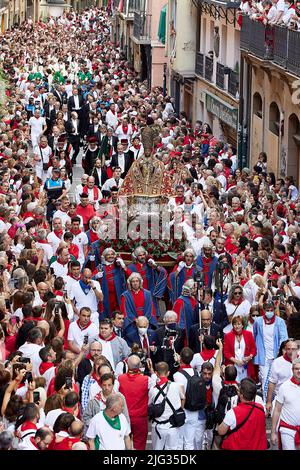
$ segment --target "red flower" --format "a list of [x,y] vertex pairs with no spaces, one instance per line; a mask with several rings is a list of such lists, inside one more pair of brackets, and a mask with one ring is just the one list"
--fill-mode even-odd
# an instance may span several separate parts
[[150,246],[148,249],[149,254],[150,253],[153,253],[153,248]]
[[142,246],[145,247],[147,247],[148,244],[145,240],[143,243],[142,241]]

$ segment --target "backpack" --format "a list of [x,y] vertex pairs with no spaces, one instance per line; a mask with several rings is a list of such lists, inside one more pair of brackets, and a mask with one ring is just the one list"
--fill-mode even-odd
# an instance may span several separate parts
[[[167,391],[168,393],[169,383],[168,381],[167,383],[162,386],[164,387],[161,387],[157,385],[157,387],[159,391],[154,399],[153,403],[149,404],[148,407],[148,416],[151,421],[155,421],[154,420],[162,415],[165,409],[166,397],[166,396],[163,392],[166,387],[167,387]],[[156,402],[158,398],[161,394],[165,397],[163,399],[160,403],[156,403]]]
[[215,418],[216,424],[221,424],[225,416],[226,412],[233,408],[233,407],[237,405],[238,401],[238,391],[236,385],[227,384],[222,387],[220,392],[218,402],[215,411]]
[[182,373],[186,377],[187,381],[186,395],[186,399],[184,407],[186,410],[193,411],[198,411],[204,409],[206,404],[206,386],[205,382],[202,377],[198,375],[198,374],[194,369],[194,375],[190,376],[185,370],[179,370],[178,372]]

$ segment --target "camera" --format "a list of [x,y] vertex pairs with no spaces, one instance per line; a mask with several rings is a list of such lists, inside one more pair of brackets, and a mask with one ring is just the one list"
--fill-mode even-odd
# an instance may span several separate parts
[[72,377],[66,377],[65,381],[65,385],[67,389],[72,389]]
[[193,277],[195,282],[197,283],[199,288],[203,288],[204,286],[204,282],[202,269],[198,267],[196,267]]
[[83,344],[86,345],[88,344],[89,335],[84,335]]
[[22,363],[24,364],[29,363],[31,362],[30,358],[24,357],[20,357],[18,362]]
[[40,393],[38,391],[34,391],[33,394],[33,400],[35,404],[38,404],[40,400]]
[[33,377],[31,372],[26,372],[24,379],[25,377],[25,381],[27,380],[29,382],[33,382]]
[[228,268],[228,263],[223,261],[219,261],[217,264],[217,270],[218,268],[221,272],[222,271]]

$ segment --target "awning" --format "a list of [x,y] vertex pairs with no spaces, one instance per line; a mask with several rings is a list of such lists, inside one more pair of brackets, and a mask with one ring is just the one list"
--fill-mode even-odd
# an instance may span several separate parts
[[161,10],[159,23],[158,32],[158,37],[160,41],[164,44],[165,44],[166,34],[166,18],[167,8],[167,4],[163,6]]

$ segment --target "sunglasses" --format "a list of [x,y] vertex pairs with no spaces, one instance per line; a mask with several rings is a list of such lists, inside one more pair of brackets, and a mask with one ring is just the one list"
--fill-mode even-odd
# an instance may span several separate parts
[[233,293],[235,294],[233,295],[242,295],[242,292],[238,291]]

